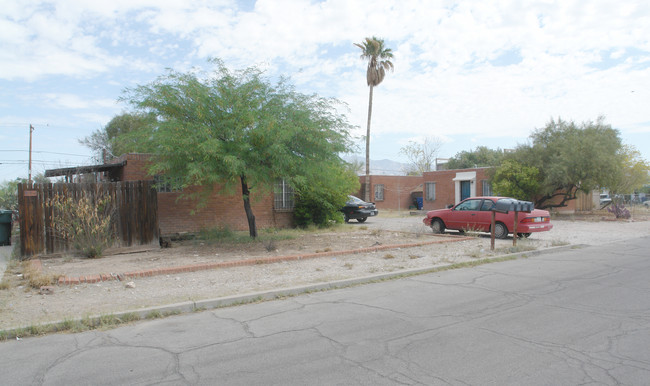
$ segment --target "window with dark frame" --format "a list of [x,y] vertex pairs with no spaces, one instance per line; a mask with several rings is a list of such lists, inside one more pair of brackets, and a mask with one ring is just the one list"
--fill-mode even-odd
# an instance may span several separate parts
[[294,191],[292,187],[283,179],[277,182],[274,186],[274,209],[278,211],[288,211],[293,210],[294,206]]

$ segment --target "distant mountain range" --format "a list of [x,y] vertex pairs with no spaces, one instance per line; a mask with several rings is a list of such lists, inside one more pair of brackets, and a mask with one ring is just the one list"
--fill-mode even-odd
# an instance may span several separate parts
[[[380,160],[376,160],[370,159],[370,175],[406,175],[405,170],[408,166],[408,164],[398,162],[386,159]],[[361,164],[360,170],[356,171],[360,175],[365,175],[365,157],[355,156],[351,156],[343,157],[347,162]]]

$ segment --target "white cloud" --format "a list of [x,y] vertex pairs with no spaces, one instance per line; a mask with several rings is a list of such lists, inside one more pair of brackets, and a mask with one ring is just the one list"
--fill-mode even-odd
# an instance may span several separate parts
[[[560,1],[548,0],[529,1],[375,0],[371,6],[360,0],[282,0],[234,1],[121,0],[88,2],[84,0],[7,0],[0,11],[0,108],[10,108],[15,101],[29,101],[25,115],[34,115],[34,106],[65,111],[94,123],[113,112],[120,89],[152,81],[168,67],[185,72],[198,65],[208,69],[207,57],[218,57],[235,68],[261,64],[269,76],[289,75],[300,91],[337,97],[350,105],[349,121],[358,126],[353,135],[365,135],[368,94],[364,64],[354,43],[373,35],[383,38],[393,50],[395,69],[375,91],[372,132],[379,137],[414,138],[433,135],[444,137],[449,145],[460,146],[458,137],[480,144],[481,138],[525,139],[533,128],[543,126],[549,118],[560,116],[578,121],[594,119],[601,114],[624,134],[650,131],[647,106],[650,75],[650,3],[639,0]],[[44,99],[14,98],[11,94],[36,95]],[[54,112],[40,114],[49,119]],[[650,144],[644,150],[650,158]]]
[[48,94],[34,95],[28,98],[33,103],[47,106],[58,109],[71,109],[76,110],[96,108],[115,108],[117,104],[116,100],[103,98],[91,99],[80,95],[60,93],[46,93]]

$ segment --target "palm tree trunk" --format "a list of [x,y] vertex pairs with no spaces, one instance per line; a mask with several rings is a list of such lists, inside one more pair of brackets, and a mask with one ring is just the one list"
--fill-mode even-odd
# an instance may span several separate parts
[[364,199],[366,202],[370,202],[370,167],[369,163],[370,147],[370,136],[371,118],[372,112],[373,90],[373,86],[371,83],[369,94],[369,102],[367,123],[366,146],[365,163],[366,171],[365,169],[364,194],[365,195]]

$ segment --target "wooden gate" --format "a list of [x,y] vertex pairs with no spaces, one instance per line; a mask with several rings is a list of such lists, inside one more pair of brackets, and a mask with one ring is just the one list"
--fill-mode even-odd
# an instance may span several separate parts
[[83,195],[94,198],[100,194],[108,196],[115,207],[113,227],[115,238],[113,246],[125,246],[159,244],[157,205],[157,194],[152,181],[127,181],[125,182],[99,183],[79,183],[34,184],[30,188],[29,184],[18,184],[18,191],[21,256],[24,258],[43,253],[48,254],[66,251],[70,249],[70,240],[64,239],[54,231],[50,224],[55,224],[59,215],[50,203],[53,197],[60,196],[78,200]]

